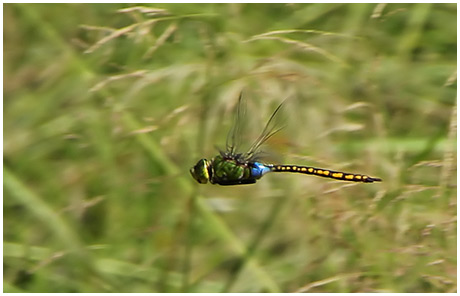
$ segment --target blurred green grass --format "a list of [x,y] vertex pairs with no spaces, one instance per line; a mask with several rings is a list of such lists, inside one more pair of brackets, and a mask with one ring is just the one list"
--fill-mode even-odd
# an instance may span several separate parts
[[[121,4],[4,4],[4,292],[307,292],[456,292],[456,4],[164,4],[140,6]],[[267,145],[284,162],[319,166],[382,177],[382,184],[350,184],[294,174],[272,174],[254,185],[234,187],[198,186],[187,171],[200,158],[215,155],[215,145],[223,145],[240,90],[244,90],[251,117],[247,129],[249,139],[255,137],[277,104],[289,96],[287,128]]]

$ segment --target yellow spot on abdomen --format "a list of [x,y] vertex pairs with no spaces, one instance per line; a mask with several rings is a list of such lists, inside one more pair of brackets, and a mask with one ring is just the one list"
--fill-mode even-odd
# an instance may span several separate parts
[[342,178],[343,177],[343,173],[334,173],[333,172],[332,177],[337,178]]
[[303,172],[307,171],[308,170],[304,167],[302,167],[301,170]]
[[308,172],[312,173],[313,171],[314,173],[314,169],[312,168],[308,168]]
[[330,172],[329,171],[325,171],[322,173],[326,176],[329,176]]
[[319,174],[323,174],[323,171],[319,169],[318,169],[316,173]]
[[347,175],[346,174],[345,179],[352,180],[354,177],[354,175]]
[[362,176],[358,175],[353,176],[356,178],[354,179],[361,180]]

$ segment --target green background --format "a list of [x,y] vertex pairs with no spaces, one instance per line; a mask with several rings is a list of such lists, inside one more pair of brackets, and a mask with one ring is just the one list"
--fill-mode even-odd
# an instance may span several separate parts
[[[4,292],[220,292],[454,292],[456,288],[456,4],[160,4],[140,6],[117,4],[4,4],[4,147],[3,258]],[[253,185],[226,187],[196,184],[188,170],[200,157],[212,158],[225,142],[240,91],[248,104],[243,143],[254,140],[277,105],[287,98],[285,112],[286,128],[266,144],[267,161],[320,167],[381,177],[384,182],[370,184],[350,183],[297,174],[270,174]]]

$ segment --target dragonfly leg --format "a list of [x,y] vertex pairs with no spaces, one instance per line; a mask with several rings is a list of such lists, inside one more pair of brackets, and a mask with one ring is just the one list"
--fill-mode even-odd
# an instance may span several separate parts
[[243,179],[245,180],[240,180],[234,181],[236,180],[230,180],[226,181],[220,180],[217,182],[217,184],[225,186],[230,185],[241,185],[257,183],[255,179]]

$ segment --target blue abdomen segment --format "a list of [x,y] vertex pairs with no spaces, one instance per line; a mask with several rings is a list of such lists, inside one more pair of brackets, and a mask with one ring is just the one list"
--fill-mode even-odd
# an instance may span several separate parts
[[258,162],[254,162],[251,166],[251,176],[256,179],[260,179],[262,176],[271,171],[272,171],[272,167],[270,166],[268,166]]

